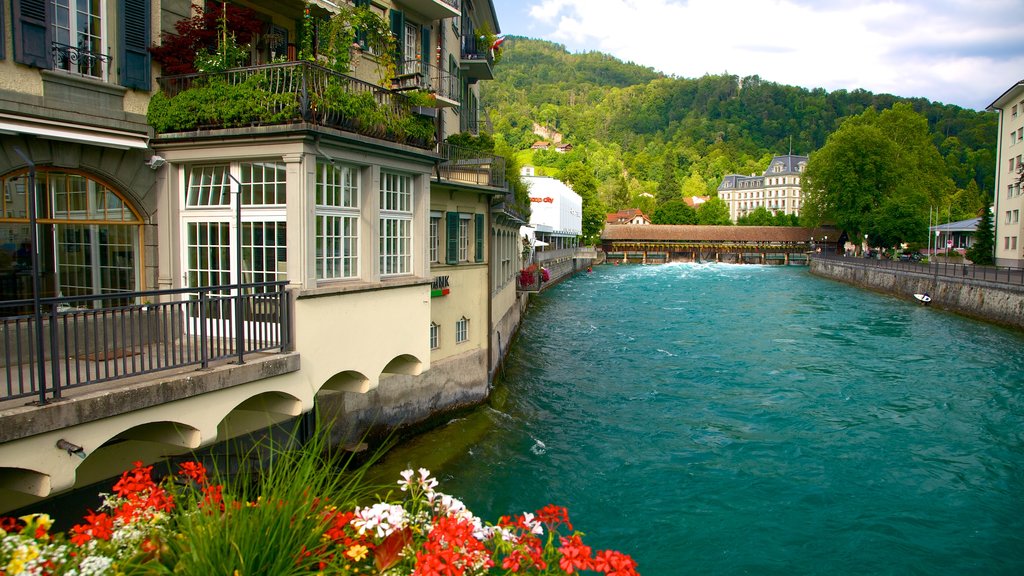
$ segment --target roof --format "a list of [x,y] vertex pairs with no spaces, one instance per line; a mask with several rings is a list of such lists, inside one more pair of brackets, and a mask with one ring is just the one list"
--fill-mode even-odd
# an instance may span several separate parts
[[638,215],[644,218],[644,220],[649,222],[651,220],[639,209],[626,209],[613,213],[608,213],[606,219],[606,224],[618,224],[628,222]]
[[615,241],[650,241],[654,242],[685,241],[736,242],[799,242],[808,241],[812,236],[819,237],[826,232],[800,227],[760,226],[727,226],[691,225],[607,225],[601,235],[602,240]]
[[[719,185],[717,190],[729,190],[741,188],[741,183],[748,184],[742,188],[763,188],[763,179],[767,176],[801,174],[800,165],[808,162],[807,156],[789,154],[774,156],[769,164],[768,168],[760,175],[753,175],[747,176],[736,174],[726,174]],[[774,172],[772,168],[778,165],[782,167],[782,171]]]
[[1024,90],[1024,80],[1020,80],[1008,89],[988,106],[985,110],[990,111],[994,111],[998,109],[1002,110],[1004,106],[1011,103],[1016,98],[1015,93],[1020,90]]
[[541,141],[537,141],[530,147],[535,148],[545,148],[550,147],[550,143],[549,142]]
[[695,208],[707,201],[710,200],[710,196],[695,196],[691,197],[686,197],[682,200],[689,206]]
[[971,219],[931,226],[929,230],[943,232],[975,232],[981,219],[979,216]]

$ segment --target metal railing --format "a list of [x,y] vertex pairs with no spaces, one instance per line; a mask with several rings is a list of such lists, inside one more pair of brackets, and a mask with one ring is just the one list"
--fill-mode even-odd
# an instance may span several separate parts
[[198,127],[202,129],[257,125],[281,124],[302,121],[431,149],[437,121],[426,119],[419,120],[430,123],[429,130],[414,134],[405,129],[410,119],[414,116],[410,99],[396,91],[365,82],[307,61],[298,61],[230,69],[224,72],[167,76],[157,79],[161,90],[169,100],[190,90],[207,88],[218,82],[231,86],[248,85],[247,101],[243,111],[232,116],[228,114],[226,103],[213,108],[219,115],[198,119]]
[[421,90],[429,92],[436,96],[456,103],[460,102],[460,93],[461,85],[457,76],[450,73],[431,64],[425,63],[417,59],[401,61],[398,68],[400,72],[395,78],[393,86],[394,90],[399,92],[409,90]]
[[818,253],[811,253],[811,259],[824,259],[841,262],[845,264],[930,275],[946,278],[988,282],[1001,284],[1016,290],[1024,290],[1024,269],[949,262],[919,262],[837,255],[833,253],[824,254]]
[[0,401],[35,396],[40,403],[60,398],[62,390],[188,366],[207,367],[213,361],[229,359],[242,363],[246,354],[275,350],[285,351],[290,345],[290,300],[286,291],[287,281],[223,286],[41,299],[42,321],[35,320],[32,300],[0,302],[0,368],[5,378],[0,383]]
[[484,62],[493,66],[493,55],[489,44],[475,34],[463,34],[461,38],[461,56],[463,61]]
[[440,179],[450,181],[504,189],[506,184],[505,173],[505,157],[483,153],[451,144],[447,142],[441,142],[438,147],[438,151],[445,159],[438,167],[438,175]]
[[54,69],[72,72],[86,76],[101,79],[105,79],[112,57],[106,54],[96,52],[80,47],[54,42],[51,45],[51,53]]

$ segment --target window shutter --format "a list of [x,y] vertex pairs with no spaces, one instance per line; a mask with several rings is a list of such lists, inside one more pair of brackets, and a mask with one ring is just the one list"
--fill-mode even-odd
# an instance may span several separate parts
[[5,7],[0,3],[0,60],[5,59],[6,33],[7,29],[5,23]]
[[459,255],[459,222],[460,220],[458,212],[448,212],[446,216],[446,226],[447,230],[446,243],[446,264],[457,264]]
[[[366,31],[361,28],[357,28],[355,32],[355,40],[363,50],[368,49],[368,41]],[[367,7],[370,5],[370,0],[355,0],[354,5],[356,8]]]
[[399,71],[403,70],[402,62],[404,42],[404,26],[405,22],[404,13],[398,10],[390,10],[390,24],[392,33],[396,40],[396,49],[395,56]]
[[48,23],[50,11],[48,0],[12,0],[14,40],[14,53],[16,62],[39,68],[51,68],[51,52],[52,36],[51,29]]
[[120,11],[123,16],[119,37],[119,49],[121,84],[125,87],[149,91],[151,87],[151,62],[149,49],[150,0],[120,0]]
[[422,82],[424,86],[429,86],[430,78],[429,64],[432,62],[431,53],[430,28],[424,25],[421,29],[421,68]]
[[484,243],[485,219],[483,214],[475,214],[475,262],[482,262],[484,259]]

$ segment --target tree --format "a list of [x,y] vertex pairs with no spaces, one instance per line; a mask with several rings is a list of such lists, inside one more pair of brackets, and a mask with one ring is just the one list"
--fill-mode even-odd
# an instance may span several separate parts
[[662,167],[662,174],[658,184],[656,195],[658,204],[663,204],[669,201],[677,199],[680,195],[681,188],[676,177],[676,163],[674,159],[674,155],[670,152],[665,155]]
[[651,216],[652,224],[697,224],[697,212],[683,200],[679,199],[675,199],[664,203],[656,208]]
[[746,226],[769,226],[773,225],[772,216],[766,208],[762,206],[759,206],[748,214],[737,219],[737,225]]
[[994,261],[995,238],[992,215],[989,205],[987,201],[974,235],[974,241],[971,247],[966,251],[966,257],[974,263],[981,265],[992,265]]
[[683,184],[682,189],[682,193],[683,197],[706,196],[708,191],[706,182],[699,172],[693,171]]
[[831,221],[855,238],[866,233],[888,245],[921,240],[927,232],[927,213],[929,206],[941,204],[955,189],[943,159],[934,144],[925,118],[913,111],[910,105],[897,103],[891,109],[878,113],[872,108],[843,122],[837,131],[830,135],[824,147],[810,157],[803,181],[805,196],[803,222],[813,226],[824,220]]
[[600,237],[601,232],[606,221],[606,215],[607,211],[604,204],[599,198],[597,188],[597,181],[592,172],[581,162],[573,162],[564,168],[561,173],[560,179],[572,188],[582,198],[582,233],[584,244],[594,244]]
[[728,206],[725,201],[718,197],[714,196],[699,206],[697,210],[697,220],[698,224],[707,225],[731,225]]

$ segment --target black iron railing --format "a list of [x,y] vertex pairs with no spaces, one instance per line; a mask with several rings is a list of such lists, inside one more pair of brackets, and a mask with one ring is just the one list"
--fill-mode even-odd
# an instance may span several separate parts
[[426,148],[432,148],[437,120],[413,113],[413,102],[401,93],[359,80],[308,61],[297,61],[231,69],[220,73],[193,74],[162,77],[158,79],[163,96],[151,102],[149,114],[155,129],[160,133],[305,122]]
[[939,262],[918,262],[886,259],[866,258],[851,256],[844,256],[829,252],[828,254],[816,253],[811,254],[812,259],[825,259],[837,261],[850,265],[869,267],[931,275],[947,278],[953,278],[996,283],[1005,285],[1016,290],[1024,290],[1024,269],[1004,267],[978,265],[945,261]]
[[393,87],[396,92],[403,92],[409,90],[421,90],[452,103],[459,103],[461,85],[457,76],[450,73],[433,65],[425,63],[418,60],[405,60],[399,64],[399,72],[394,81]]
[[461,38],[461,57],[464,62],[480,62],[493,66],[493,55],[491,49],[491,45],[481,37],[474,34],[463,34]]
[[109,55],[96,52],[80,47],[55,42],[51,43],[51,55],[54,68],[60,70],[64,70],[81,74],[87,76],[102,79],[106,79],[106,72],[112,59]]
[[[0,369],[4,377],[0,382],[0,400],[35,397],[42,403],[61,397],[62,390],[188,366],[206,367],[213,361],[229,359],[243,362],[246,354],[275,350],[284,351],[290,347],[290,300],[286,291],[287,281],[224,286],[41,299],[42,321],[36,321],[31,300],[0,302]],[[43,334],[41,350],[37,343],[39,330]]]
[[447,142],[439,144],[438,151],[445,159],[438,167],[438,176],[443,180],[497,188],[505,188],[505,161],[504,157],[472,150],[454,145]]

